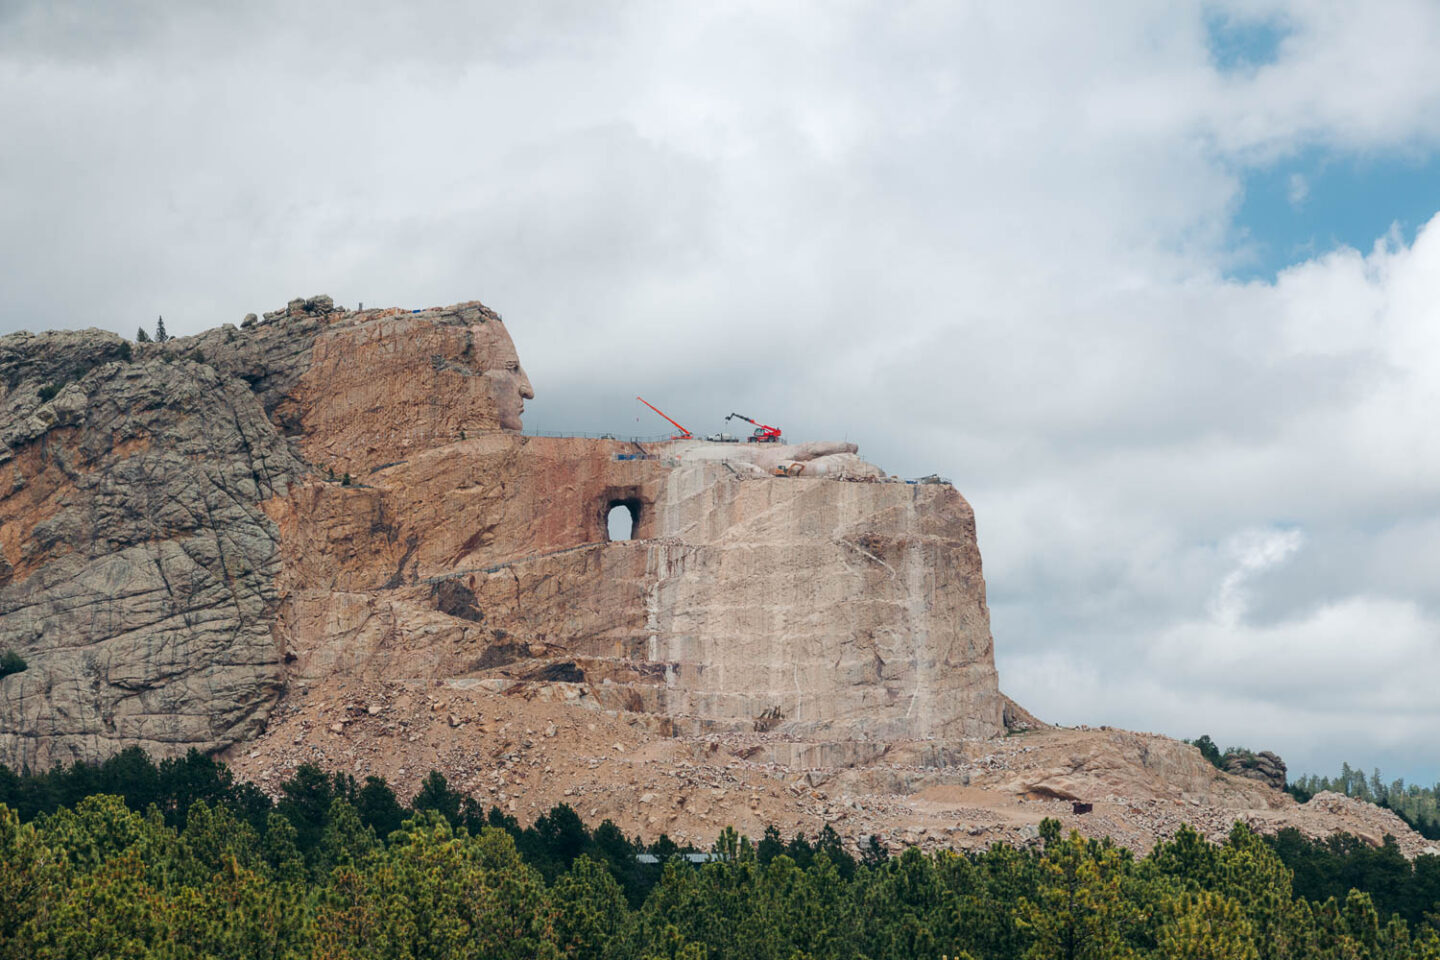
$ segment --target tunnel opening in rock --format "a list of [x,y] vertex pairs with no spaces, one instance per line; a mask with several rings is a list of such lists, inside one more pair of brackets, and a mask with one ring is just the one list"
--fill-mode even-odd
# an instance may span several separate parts
[[607,506],[607,540],[612,541],[620,541],[632,539],[639,524],[641,504],[637,499],[611,500]]

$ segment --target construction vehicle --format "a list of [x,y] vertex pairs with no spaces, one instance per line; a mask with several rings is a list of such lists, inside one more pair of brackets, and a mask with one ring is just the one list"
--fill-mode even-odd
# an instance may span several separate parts
[[756,428],[748,438],[746,442],[771,443],[782,443],[782,432],[780,428],[764,424],[742,414],[733,412],[725,418],[726,422],[733,418],[738,418],[753,424]]
[[675,440],[686,440],[693,439],[693,434],[686,428],[670,417],[658,408],[646,401],[642,397],[636,396],[638,400],[675,427],[680,433],[672,436],[670,439]]

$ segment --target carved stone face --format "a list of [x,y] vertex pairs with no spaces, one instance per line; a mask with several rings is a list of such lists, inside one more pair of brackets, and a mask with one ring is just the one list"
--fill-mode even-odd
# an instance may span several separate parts
[[522,429],[522,416],[524,409],[524,400],[534,398],[533,388],[518,360],[518,356],[508,338],[497,350],[493,361],[483,373],[489,383],[500,428],[504,430],[518,431]]

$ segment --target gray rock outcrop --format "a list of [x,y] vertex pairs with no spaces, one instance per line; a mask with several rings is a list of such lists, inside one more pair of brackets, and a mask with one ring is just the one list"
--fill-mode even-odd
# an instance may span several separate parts
[[1286,788],[1287,767],[1281,758],[1273,752],[1263,751],[1256,753],[1233,751],[1226,754],[1223,760],[1226,772],[1260,782],[1280,791]]
[[0,649],[20,652],[29,668],[0,679],[0,763],[43,767],[58,761],[99,758],[134,744],[164,756],[192,746],[211,750],[258,732],[281,684],[280,655],[271,634],[279,566],[276,527],[260,507],[300,472],[300,464],[244,382],[184,357],[184,346],[135,347],[112,334],[90,330],[0,337],[0,486],[0,549]]

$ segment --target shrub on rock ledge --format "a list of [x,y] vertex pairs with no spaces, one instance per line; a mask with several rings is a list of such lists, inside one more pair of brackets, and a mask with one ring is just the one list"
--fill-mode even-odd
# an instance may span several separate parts
[[28,666],[27,662],[16,652],[12,650],[7,650],[0,654],[0,678],[26,670]]

